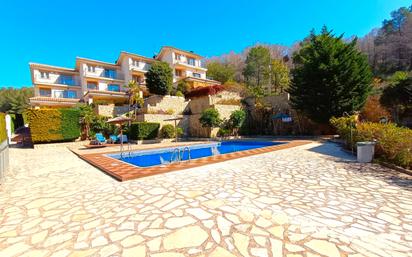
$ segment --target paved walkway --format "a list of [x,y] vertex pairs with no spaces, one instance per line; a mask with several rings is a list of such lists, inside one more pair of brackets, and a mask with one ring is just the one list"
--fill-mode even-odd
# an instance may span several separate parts
[[229,256],[337,256],[412,256],[412,178],[376,165],[355,163],[334,145],[313,143],[305,146],[258,155],[211,165],[123,182],[118,182],[77,158],[74,154],[63,148],[29,150],[15,149],[11,150],[12,173],[1,190],[0,199],[0,256],[148,256],[161,257],[200,256],[222,257]]

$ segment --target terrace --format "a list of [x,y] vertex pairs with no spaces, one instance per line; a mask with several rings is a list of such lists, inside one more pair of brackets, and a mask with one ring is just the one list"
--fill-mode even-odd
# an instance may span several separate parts
[[[410,255],[412,223],[410,215],[412,208],[412,178],[376,164],[360,164],[334,144],[313,141],[305,145],[163,174],[122,182],[118,182],[83,161],[65,147],[57,146],[40,146],[35,149],[11,149],[11,173],[3,186],[0,201],[2,218],[0,230],[0,256],[199,256],[302,256],[406,256]],[[141,149],[151,146],[143,145]]]

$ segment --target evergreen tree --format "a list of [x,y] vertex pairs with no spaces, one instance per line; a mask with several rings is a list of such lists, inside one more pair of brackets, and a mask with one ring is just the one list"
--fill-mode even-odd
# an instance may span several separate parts
[[145,74],[146,78],[146,83],[147,87],[152,94],[165,95],[169,94],[171,92],[173,81],[173,72],[169,65],[165,62],[154,62],[151,66],[147,73]]
[[263,96],[265,93],[265,89],[269,86],[270,82],[270,73],[271,57],[269,49],[263,46],[257,46],[250,49],[245,62],[245,67],[243,73],[246,83],[248,87],[255,96]]
[[303,43],[300,50],[294,54],[293,59],[295,67],[292,71],[293,78],[291,87],[288,91],[291,95],[291,102],[293,107],[302,112],[315,122],[323,123],[327,123],[332,116],[341,116],[346,112],[348,113],[360,110],[364,105],[371,90],[372,77],[372,73],[365,56],[356,49],[356,39],[349,43],[345,43],[342,39],[342,36],[336,37],[324,27],[320,35],[316,35],[313,31]]

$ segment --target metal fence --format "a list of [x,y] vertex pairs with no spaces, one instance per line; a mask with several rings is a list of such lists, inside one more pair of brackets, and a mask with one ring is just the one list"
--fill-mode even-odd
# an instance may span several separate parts
[[4,180],[6,171],[8,170],[9,166],[9,149],[7,140],[6,140],[1,143],[0,144],[0,182],[1,184]]

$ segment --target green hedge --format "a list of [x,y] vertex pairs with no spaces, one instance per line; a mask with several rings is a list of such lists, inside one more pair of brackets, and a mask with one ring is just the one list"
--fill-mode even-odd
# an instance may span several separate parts
[[129,133],[129,137],[134,140],[151,139],[153,139],[157,137],[159,132],[160,123],[142,122],[135,122],[131,124],[131,125]]
[[[354,117],[346,117],[344,118],[332,118],[331,123],[337,130],[348,146],[356,147],[356,142],[369,141],[376,140],[377,142],[375,149],[375,155],[382,160],[393,163],[402,167],[412,169],[412,130],[404,127],[399,127],[392,123],[385,124],[366,122],[356,122]],[[351,138],[351,127],[352,129],[352,141]]]
[[76,139],[80,136],[80,126],[79,122],[80,118],[79,111],[76,109],[71,109],[31,109],[26,111],[24,116],[25,116],[29,124],[33,143],[61,142],[68,141],[72,141]]
[[4,113],[0,113],[0,143],[1,143],[6,140],[7,140],[6,123],[5,119],[5,115]]

